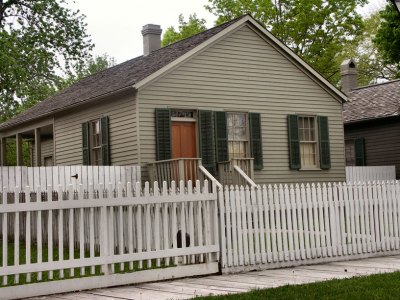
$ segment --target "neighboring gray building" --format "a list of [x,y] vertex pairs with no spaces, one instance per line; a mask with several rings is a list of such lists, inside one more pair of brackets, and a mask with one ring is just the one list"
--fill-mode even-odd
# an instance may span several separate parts
[[[86,78],[10,120],[0,125],[1,155],[4,164],[6,139],[16,137],[18,150],[23,138],[34,139],[37,166],[50,161],[57,165],[97,164],[110,165],[142,165],[143,180],[148,178],[147,165],[156,161],[165,161],[169,173],[175,172],[178,167],[174,162],[186,158],[201,158],[204,166],[217,176],[221,176],[221,171],[228,163],[238,165],[258,183],[320,181],[345,181],[344,137],[341,105],[346,101],[346,96],[303,61],[250,16],[244,16],[160,49],[160,28],[154,25],[143,27],[145,55],[130,60]],[[17,151],[17,161],[21,164],[21,151]]]
[[346,162],[347,165],[369,166],[396,165],[396,177],[400,179],[400,80],[393,81],[377,84],[364,87],[354,88],[348,93],[348,101],[344,106],[343,114],[345,134]]

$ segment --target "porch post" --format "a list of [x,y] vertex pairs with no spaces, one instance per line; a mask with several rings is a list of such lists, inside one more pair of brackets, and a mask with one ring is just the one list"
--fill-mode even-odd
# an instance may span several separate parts
[[0,138],[0,166],[6,166],[6,139],[7,138],[4,137]]
[[35,160],[34,165],[37,167],[41,166],[41,143],[40,128],[35,128],[34,134],[35,136],[35,148],[34,146]]
[[16,136],[16,160],[17,166],[22,166],[23,164],[22,146],[22,135],[19,133],[17,133]]

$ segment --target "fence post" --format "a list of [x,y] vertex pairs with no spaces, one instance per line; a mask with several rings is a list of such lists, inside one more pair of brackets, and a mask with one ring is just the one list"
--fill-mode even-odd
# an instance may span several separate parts
[[[101,207],[100,222],[100,257],[103,258],[107,259],[109,255],[108,234],[108,226],[107,209],[107,205],[106,207],[105,205]],[[105,275],[109,275],[111,270],[110,265],[106,263],[102,267],[102,271]],[[99,185],[99,201],[103,201],[103,185],[101,182]]]

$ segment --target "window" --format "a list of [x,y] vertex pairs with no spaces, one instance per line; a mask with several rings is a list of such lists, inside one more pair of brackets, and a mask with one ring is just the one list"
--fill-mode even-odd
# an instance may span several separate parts
[[248,119],[246,113],[227,113],[227,121],[228,143],[228,151],[230,159],[235,158],[243,158],[247,157],[248,139]]
[[101,155],[101,124],[99,119],[90,122],[90,153],[90,157],[91,165],[100,165],[102,164]]
[[356,165],[355,154],[355,145],[354,140],[345,140],[345,150],[346,166],[354,166]]
[[106,116],[99,119],[93,120],[88,122],[82,123],[82,155],[83,165],[101,165],[106,166],[111,164],[110,160],[109,137],[109,118]]
[[318,146],[316,128],[316,122],[315,117],[309,116],[300,116],[298,119],[299,136],[300,146],[301,168],[315,168],[319,167],[317,153]]
[[289,166],[291,170],[310,169],[321,169],[326,170],[331,168],[329,133],[328,118],[324,116],[308,116],[288,115],[288,132]]
[[365,142],[364,138],[358,138],[354,139],[346,139],[345,142],[345,150],[346,166],[365,166],[366,164],[365,151]]

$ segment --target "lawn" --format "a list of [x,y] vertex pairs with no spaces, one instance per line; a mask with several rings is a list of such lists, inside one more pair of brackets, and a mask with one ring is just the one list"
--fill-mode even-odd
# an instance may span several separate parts
[[294,285],[268,289],[256,290],[245,293],[220,296],[199,297],[195,300],[208,299],[227,299],[231,300],[240,299],[246,300],[263,299],[323,299],[327,300],[334,299],[362,300],[367,299],[400,299],[400,272],[394,272],[396,273],[381,274],[338,280],[332,280],[323,282],[300,285]]

